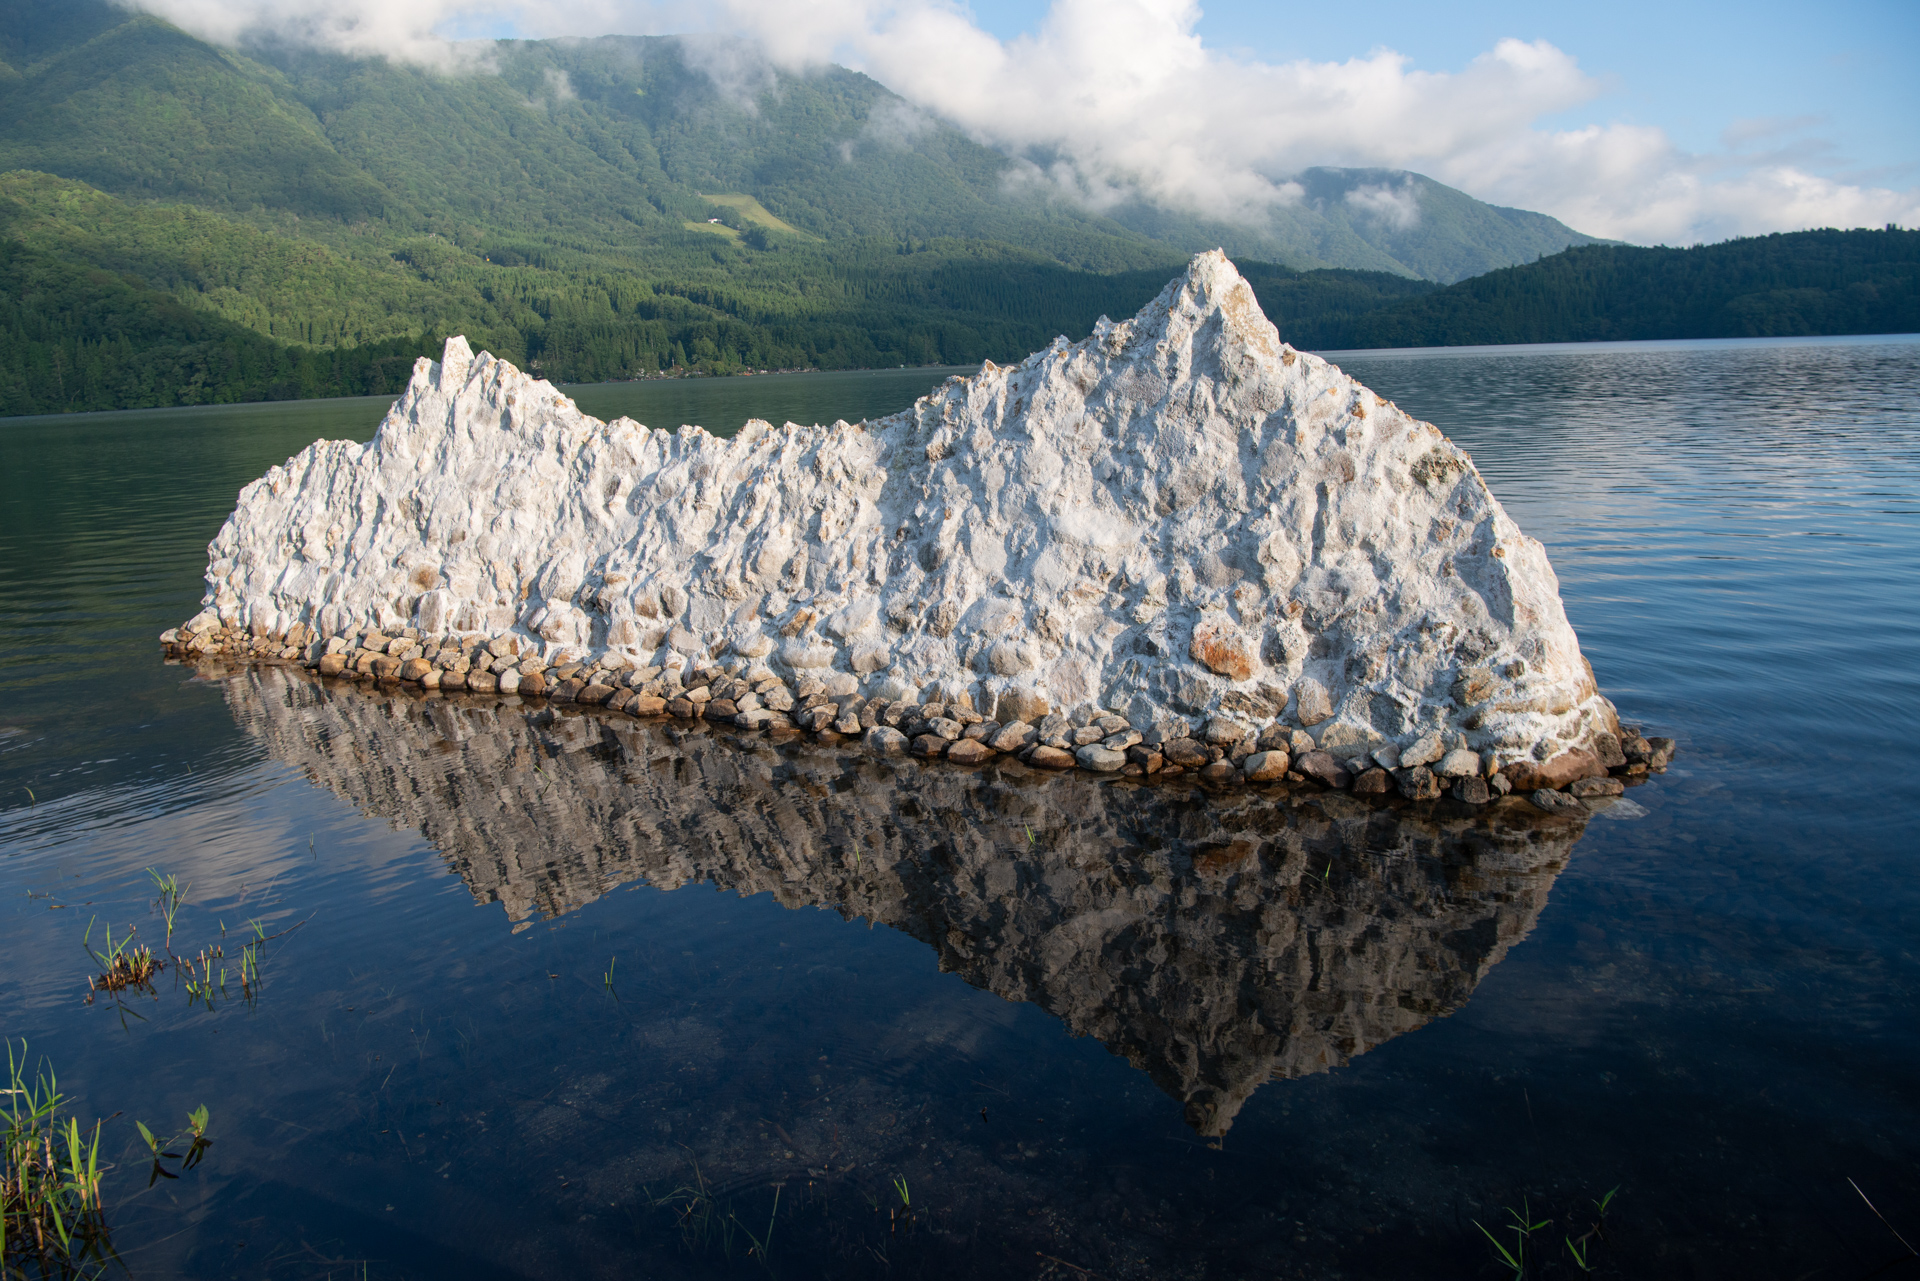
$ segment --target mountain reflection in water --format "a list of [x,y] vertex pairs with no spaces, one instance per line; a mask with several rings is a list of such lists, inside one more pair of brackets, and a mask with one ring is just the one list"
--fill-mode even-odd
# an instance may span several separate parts
[[499,901],[516,923],[568,913],[631,881],[668,890],[696,882],[887,925],[931,946],[942,968],[1009,1001],[1031,1002],[1125,1058],[1183,1106],[1190,1127],[1220,1135],[1265,1081],[1324,1071],[1454,1010],[1534,923],[1583,828],[1512,800],[1477,812],[1449,803],[1418,809],[1377,807],[1337,793],[1244,790],[1211,797],[1174,784],[1147,786],[1031,771],[1010,760],[982,770],[871,757],[858,751],[563,709],[323,686],[302,672],[267,668],[234,673],[224,683],[235,719],[273,755],[368,813],[423,833],[481,902]]

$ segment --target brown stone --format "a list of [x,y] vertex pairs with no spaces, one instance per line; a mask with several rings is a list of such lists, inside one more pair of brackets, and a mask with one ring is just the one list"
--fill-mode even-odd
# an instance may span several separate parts
[[1016,722],[1036,723],[1050,714],[1052,707],[1046,696],[1029,688],[1015,688],[1000,694],[995,706],[994,718],[1004,725]]
[[1203,781],[1216,785],[1224,785],[1240,781],[1242,776],[1240,770],[1229,761],[1223,759],[1212,763],[1199,770],[1199,776]]
[[1437,799],[1441,794],[1441,786],[1438,778],[1424,765],[1401,768],[1393,772],[1399,792],[1406,799],[1415,801]]
[[706,718],[712,720],[729,720],[738,714],[740,709],[732,699],[716,698],[707,703],[705,711]]
[[1249,640],[1232,625],[1217,621],[1204,621],[1195,628],[1190,647],[1191,657],[1216,673],[1235,681],[1244,681],[1252,675],[1253,657]]
[[694,719],[697,710],[695,704],[683,697],[677,697],[666,703],[666,709],[669,714],[680,719]]
[[998,754],[983,741],[965,738],[953,743],[947,752],[947,759],[964,764],[975,764],[990,759]]
[[1579,779],[1602,776],[1607,772],[1594,754],[1578,748],[1565,751],[1544,763],[1528,760],[1510,761],[1502,768],[1516,792],[1527,793],[1541,790],[1554,791],[1565,787]]
[[1592,746],[1595,754],[1601,765],[1609,769],[1624,766],[1629,762],[1618,737],[1608,732],[1603,731],[1593,735]]
[[338,676],[344,671],[347,665],[345,656],[337,653],[324,655],[320,660],[318,667],[319,674],[323,676]]
[[431,664],[423,658],[416,657],[407,660],[402,664],[399,675],[401,679],[416,682],[420,681],[429,671],[433,670]]
[[1575,781],[1567,789],[1570,794],[1581,799],[1622,795],[1625,789],[1623,784],[1616,778],[1589,778]]
[[1140,766],[1144,774],[1151,775],[1159,772],[1165,767],[1165,758],[1158,749],[1141,744],[1127,748],[1126,754],[1129,761]]
[[1076,768],[1077,761],[1073,753],[1061,749],[1040,745],[1033,748],[1027,762],[1034,766],[1047,769],[1062,770]]
[[1578,799],[1564,792],[1548,789],[1537,789],[1529,794],[1528,799],[1538,808],[1548,813],[1570,817],[1583,816],[1588,812],[1585,805]]
[[909,746],[909,752],[915,756],[932,758],[943,756],[950,746],[950,740],[934,734],[923,734],[914,738]]
[[665,712],[667,704],[664,699],[656,695],[640,694],[629,703],[627,710],[630,714],[637,716],[658,716]]
[[466,689],[468,673],[448,670],[442,672],[439,688],[445,691],[458,691]]
[[998,751],[1007,752],[1020,750],[1037,740],[1037,732],[1032,725],[1017,720],[1002,725],[991,735],[985,741]]
[[519,690],[522,695],[535,696],[544,694],[547,690],[547,683],[543,675],[539,672],[522,674]]
[[1249,782],[1263,782],[1283,779],[1289,768],[1290,762],[1288,754],[1284,751],[1270,750],[1247,755],[1242,766],[1243,773]]
[[480,693],[490,693],[495,692],[497,685],[497,678],[491,673],[474,670],[467,673],[466,684],[469,691]]
[[1307,777],[1335,790],[1345,790],[1351,786],[1352,778],[1346,769],[1328,752],[1316,749],[1303,755],[1293,763],[1293,769]]
[[1190,738],[1178,738],[1162,744],[1162,753],[1168,761],[1188,769],[1197,769],[1205,766],[1213,760],[1212,755],[1204,745]]
[[1482,805],[1489,803],[1493,797],[1485,777],[1475,775],[1458,777],[1450,791],[1454,798],[1467,804]]
[[597,680],[578,691],[575,697],[577,702],[590,705],[603,705],[612,697],[614,690],[612,686],[601,683]]
[[1393,789],[1393,780],[1384,768],[1374,767],[1365,771],[1354,779],[1352,790],[1354,794],[1372,796],[1385,795]]

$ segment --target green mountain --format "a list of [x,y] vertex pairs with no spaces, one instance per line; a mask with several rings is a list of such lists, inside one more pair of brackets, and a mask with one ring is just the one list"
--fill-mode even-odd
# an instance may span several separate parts
[[1300,179],[1304,197],[1263,227],[1244,227],[1137,208],[1107,219],[1064,202],[1008,196],[1005,181],[1015,162],[916,110],[869,78],[837,67],[802,76],[763,69],[745,86],[723,87],[690,63],[688,42],[672,38],[497,43],[486,51],[490,71],[456,75],[288,48],[241,53],[209,46],[160,21],[87,0],[49,7],[30,0],[0,0],[0,54],[19,74],[0,84],[0,169],[30,169],[79,180],[116,195],[182,201],[243,216],[385,225],[449,235],[529,236],[617,246],[710,223],[714,195],[749,195],[780,224],[825,240],[869,237],[981,239],[1013,244],[1083,270],[1127,270],[1226,242],[1234,251],[1303,268],[1338,266],[1451,280],[1589,240],[1548,218],[1495,209],[1422,177],[1385,171],[1314,170]]
[[1920,231],[1828,230],[1775,234],[1683,249],[1618,246],[1579,246],[1539,261],[1394,300],[1381,293],[1318,310],[1270,311],[1284,336],[1297,346],[1319,350],[1358,348],[1920,332]]

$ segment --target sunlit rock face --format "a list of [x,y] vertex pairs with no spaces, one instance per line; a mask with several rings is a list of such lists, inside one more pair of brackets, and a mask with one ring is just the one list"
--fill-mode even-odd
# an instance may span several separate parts
[[1059,711],[1106,707],[1140,727],[1195,725],[1216,714],[1257,724],[1286,717],[1341,756],[1438,732],[1497,761],[1551,758],[1619,725],[1581,656],[1543,548],[1513,525],[1462,450],[1320,359],[1286,347],[1225,255],[1203,254],[1138,315],[1004,367],[950,380],[900,414],[862,424],[806,427],[751,422],[733,438],[590,418],[549,385],[453,338],[439,363],[424,361],[370,443],[319,442],[249,486],[212,547],[203,628],[217,621],[278,633],[304,622],[326,637],[364,626],[515,636],[549,662],[614,650],[637,666],[722,657],[788,674],[840,670],[870,695],[994,706],[1004,692],[1035,693]]
[[1458,1007],[1537,917],[1582,828],[1511,801],[1480,810],[1378,808],[1336,793],[1290,798],[1247,789],[1224,798],[1030,771],[1010,761],[985,770],[875,760],[870,755],[690,728],[414,694],[378,698],[271,667],[233,675],[225,687],[236,719],[274,755],[365,811],[422,832],[481,902],[500,902],[514,921],[565,913],[631,881],[669,889],[699,882],[888,925],[930,945],[941,967],[1009,1000],[1032,1002],[1131,1061],[1179,1103],[1196,1130],[1219,1135],[1262,1082],[1327,1070]]

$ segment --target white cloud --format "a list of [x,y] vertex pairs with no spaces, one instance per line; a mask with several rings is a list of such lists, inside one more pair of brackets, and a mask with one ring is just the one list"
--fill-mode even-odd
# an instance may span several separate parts
[[231,45],[262,36],[334,49],[357,55],[383,55],[448,71],[472,66],[480,55],[478,49],[458,46],[437,34],[437,27],[460,14],[484,10],[492,6],[447,0],[351,0],[338,3],[310,0],[118,0],[126,7],[149,11],[213,42]]
[[[744,37],[774,63],[795,70],[835,61],[867,72],[919,107],[1024,160],[1015,180],[1050,186],[1098,206],[1139,195],[1172,206],[1239,220],[1299,198],[1287,176],[1315,164],[1413,169],[1491,201],[1550,213],[1584,232],[1644,242],[1682,243],[1800,227],[1920,223],[1920,193],[1848,182],[1826,170],[1827,144],[1770,145],[1816,121],[1729,121],[1720,153],[1687,153],[1659,128],[1610,123],[1555,130],[1540,122],[1601,100],[1605,86],[1553,44],[1506,39],[1455,72],[1422,71],[1388,48],[1340,62],[1262,63],[1214,52],[1194,32],[1200,9],[1192,0],[1055,0],[1036,33],[1004,42],[979,29],[953,0],[723,0],[641,3],[624,0],[331,0],[126,0],[225,43],[255,32],[454,68],[472,60],[438,34],[493,17],[529,35],[710,31]],[[698,45],[716,77],[746,91],[756,80],[731,41]],[[1375,214],[1404,219],[1408,208],[1387,189],[1360,201]]]
[[1409,230],[1420,222],[1420,210],[1417,191],[1412,180],[1408,179],[1398,185],[1386,184],[1361,186],[1347,193],[1344,200],[1358,212],[1385,224],[1398,232]]

